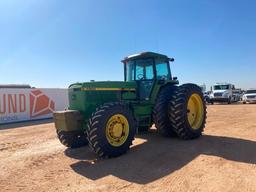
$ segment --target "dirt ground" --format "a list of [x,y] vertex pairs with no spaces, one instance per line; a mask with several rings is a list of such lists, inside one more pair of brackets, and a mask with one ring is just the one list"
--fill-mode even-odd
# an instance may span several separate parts
[[184,141],[172,138],[164,138],[158,135],[153,129],[147,134],[142,134],[137,136],[130,151],[121,157],[104,160],[98,160],[88,147],[70,150],[60,144],[56,137],[53,122],[48,121],[17,124],[0,127],[0,191],[38,191],[92,191],[157,191],[204,191],[231,191],[256,191],[256,105],[214,105],[208,107],[208,118],[204,134],[200,139],[189,141]]

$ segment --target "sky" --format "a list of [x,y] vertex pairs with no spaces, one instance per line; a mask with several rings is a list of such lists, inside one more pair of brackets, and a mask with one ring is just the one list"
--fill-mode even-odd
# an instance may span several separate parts
[[171,64],[172,76],[177,76],[181,83],[193,82],[199,84],[206,84],[208,91],[214,82],[230,82],[243,89],[256,88],[256,1],[252,0],[162,0],[77,0],[73,1],[67,0],[0,0],[0,84],[23,83],[42,88],[64,88],[73,83],[94,80],[123,80],[123,66],[120,62],[125,56],[144,51],[152,51],[162,53],[175,58],[175,62]]

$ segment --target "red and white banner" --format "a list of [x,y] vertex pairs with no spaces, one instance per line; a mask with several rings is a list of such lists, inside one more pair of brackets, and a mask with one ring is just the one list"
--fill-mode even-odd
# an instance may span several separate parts
[[51,118],[53,111],[63,110],[68,107],[68,89],[21,89],[9,88],[7,89],[0,89],[0,124],[22,121],[50,118]]

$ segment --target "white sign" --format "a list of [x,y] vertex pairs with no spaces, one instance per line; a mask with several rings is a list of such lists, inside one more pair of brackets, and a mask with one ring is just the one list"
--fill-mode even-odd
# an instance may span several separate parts
[[50,118],[51,118],[53,111],[63,110],[68,107],[68,89],[17,89],[11,88],[5,89],[5,88],[0,90],[0,124],[22,121]]

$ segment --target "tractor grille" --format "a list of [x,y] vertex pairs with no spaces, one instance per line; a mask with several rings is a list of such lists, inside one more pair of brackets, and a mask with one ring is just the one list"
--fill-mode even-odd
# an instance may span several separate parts
[[222,93],[214,93],[214,95],[215,97],[222,96]]

